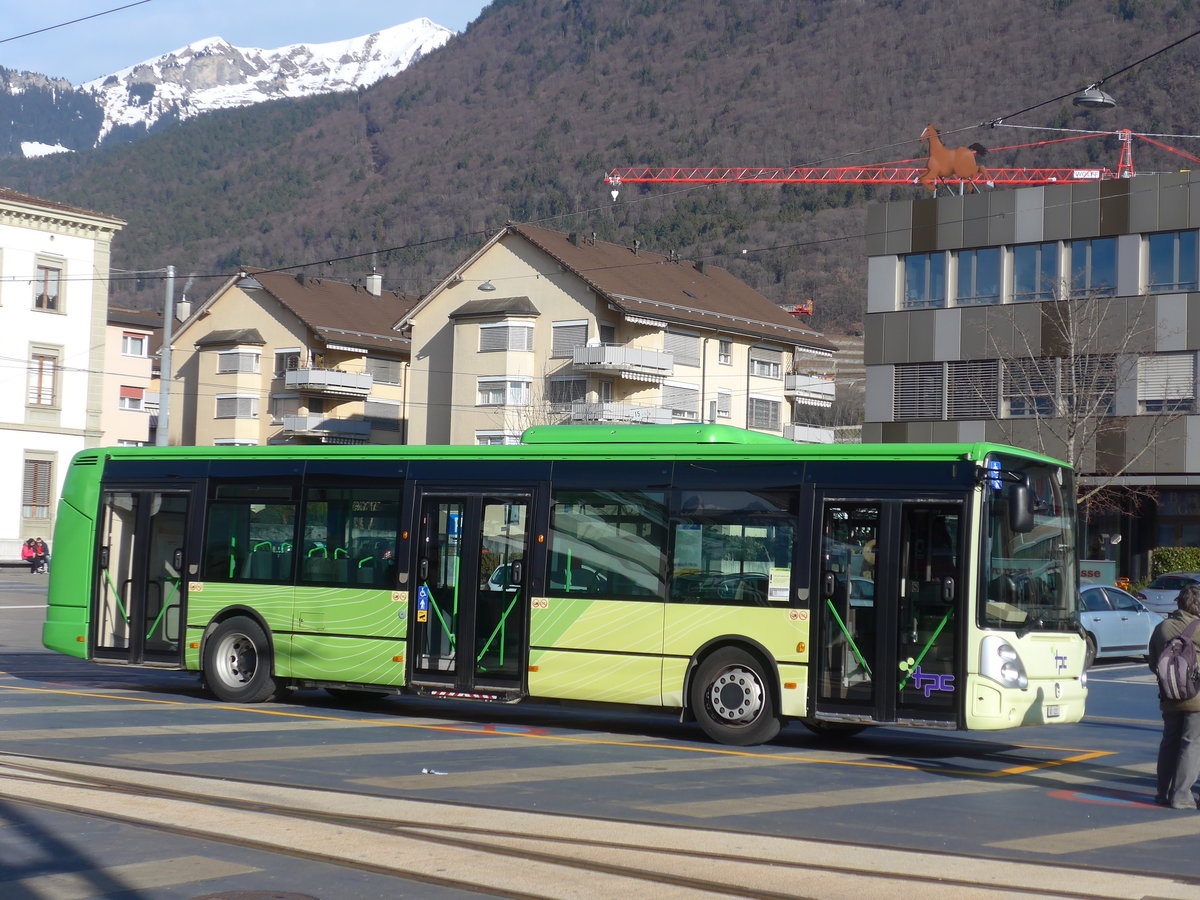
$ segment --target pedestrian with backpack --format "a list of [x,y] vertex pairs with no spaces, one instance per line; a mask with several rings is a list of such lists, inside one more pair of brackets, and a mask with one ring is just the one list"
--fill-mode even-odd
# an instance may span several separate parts
[[1148,644],[1150,667],[1158,677],[1160,704],[1164,725],[1157,761],[1156,803],[1176,809],[1197,810],[1197,804],[1191,788],[1200,775],[1200,676],[1197,670],[1197,649],[1200,645],[1200,584],[1189,584],[1182,589],[1176,599],[1177,607],[1155,629]]

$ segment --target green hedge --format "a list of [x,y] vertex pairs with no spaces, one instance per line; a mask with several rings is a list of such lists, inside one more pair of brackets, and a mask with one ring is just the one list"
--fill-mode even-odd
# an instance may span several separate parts
[[1150,573],[1152,578],[1167,572],[1179,570],[1192,571],[1200,571],[1200,547],[1182,547],[1170,546],[1153,549],[1151,555],[1151,566]]

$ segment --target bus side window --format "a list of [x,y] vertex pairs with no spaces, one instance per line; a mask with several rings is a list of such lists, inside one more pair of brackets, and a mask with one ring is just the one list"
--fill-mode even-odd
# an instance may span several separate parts
[[293,488],[289,484],[251,483],[215,483],[207,516],[203,576],[204,580],[218,582],[261,582],[286,583],[292,580],[292,552],[295,536],[296,506],[291,500]]
[[300,583],[384,588],[392,586],[395,575],[395,553],[401,488],[310,486],[305,489],[303,525],[304,556],[301,561]]

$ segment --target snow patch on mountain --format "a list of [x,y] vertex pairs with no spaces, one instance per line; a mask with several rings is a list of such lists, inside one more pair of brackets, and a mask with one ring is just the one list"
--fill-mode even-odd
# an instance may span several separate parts
[[302,97],[361,88],[404,70],[418,58],[443,46],[455,33],[424,17],[362,37],[320,44],[297,44],[274,49],[238,48],[219,37],[208,38],[86,83],[80,89],[93,93],[104,109],[104,119],[97,143],[119,126],[148,129],[167,116],[183,120],[214,110],[245,106],[276,99]]

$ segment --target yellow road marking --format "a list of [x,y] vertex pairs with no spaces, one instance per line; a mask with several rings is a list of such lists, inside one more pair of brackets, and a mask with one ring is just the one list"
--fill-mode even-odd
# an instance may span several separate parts
[[569,735],[532,733],[503,730],[489,732],[474,726],[443,725],[385,720],[366,720],[274,709],[117,695],[58,689],[0,685],[0,690],[94,698],[180,707],[240,712],[257,715],[340,723],[357,726],[370,725],[492,737],[503,736],[562,743],[671,750],[702,754],[745,757],[766,760],[780,760],[798,763],[872,768],[990,778],[1027,773],[1112,755],[1113,751],[1012,744],[1013,749],[1066,753],[1073,754],[1062,759],[1037,761],[991,772],[930,766],[913,763],[892,763],[875,760],[843,759],[819,756],[797,756],[792,754],[743,750],[717,746],[687,746]]

